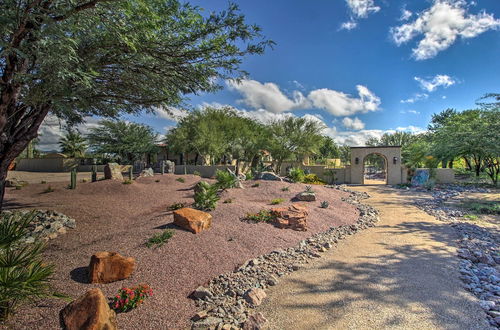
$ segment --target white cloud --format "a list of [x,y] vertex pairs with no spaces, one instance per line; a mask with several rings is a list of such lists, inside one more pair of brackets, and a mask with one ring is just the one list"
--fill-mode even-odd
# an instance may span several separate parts
[[418,82],[419,82],[421,88],[429,92],[431,92],[435,91],[438,87],[442,86],[446,88],[453,85],[457,82],[456,80],[447,75],[437,75],[432,78],[428,79],[426,79],[418,77],[414,77],[414,79]]
[[154,110],[156,114],[159,118],[170,120],[176,122],[178,121],[189,114],[189,111],[186,110],[173,107],[168,107],[170,108],[166,109],[162,107],[158,107],[154,109]]
[[353,97],[348,94],[328,89],[320,89],[314,90],[309,93],[308,98],[312,103],[313,106],[327,111],[333,115],[338,116],[349,116],[358,113],[364,113],[378,110],[381,103],[380,99],[366,87],[361,85],[357,85],[358,95],[360,97]]
[[443,94],[442,99],[446,99],[448,97],[444,95]]
[[[59,142],[61,138],[65,133],[65,129],[66,125],[65,121],[59,119],[53,115],[48,115],[44,120],[38,131],[38,136],[39,142],[37,148],[42,151],[59,151],[60,149]],[[88,134],[91,128],[99,126],[98,122],[101,120],[99,118],[91,117],[84,118],[85,122],[76,126],[75,129],[79,131],[83,135]]]
[[408,110],[404,111],[404,110],[399,112],[402,114],[408,114],[406,113],[413,114],[420,114],[420,112],[415,110]]
[[300,91],[293,91],[293,100],[280,91],[279,86],[273,83],[263,83],[253,80],[243,80],[239,85],[229,80],[227,83],[230,89],[238,91],[244,97],[239,102],[247,105],[255,109],[263,109],[275,113],[279,113],[292,110],[301,109],[307,109],[313,107],[325,110],[336,116],[349,116],[358,113],[365,113],[371,111],[378,111],[381,103],[380,98],[363,85],[357,85],[358,97],[353,97],[342,92],[328,89],[320,89],[312,90],[306,97]]
[[412,104],[418,101],[427,99],[429,95],[424,93],[417,93],[413,95],[415,96],[409,98],[405,100],[401,100],[400,103],[410,103]]
[[391,28],[391,35],[394,41],[398,46],[409,41],[418,36],[422,36],[422,38],[418,43],[417,47],[413,49],[413,55],[416,60],[424,60],[434,57],[440,52],[450,47],[459,38],[472,38],[491,29],[498,29],[500,26],[500,19],[495,19],[493,15],[483,11],[476,15],[468,13],[467,3],[463,0],[434,0],[433,5],[428,9],[420,13],[414,21],[395,27]]
[[360,118],[355,117],[354,119],[347,117],[345,117],[342,121],[343,126],[347,128],[348,129],[356,130],[360,130],[364,129],[365,125],[366,124],[359,119]]
[[230,89],[235,90],[242,94],[244,98],[238,101],[255,109],[262,108],[275,113],[302,108],[306,108],[310,105],[307,100],[300,91],[293,91],[293,99],[291,99],[284,94],[276,84],[272,83],[265,83],[263,84],[254,80],[243,80],[239,83],[232,80],[228,80],[227,85]]
[[410,11],[404,8],[403,8],[401,12],[401,17],[398,19],[401,21],[406,21],[410,19],[413,15],[414,14]]
[[342,23],[340,27],[340,30],[351,30],[356,28],[357,26],[357,22],[353,21],[348,21],[343,23]]
[[364,18],[368,17],[369,14],[378,12],[381,8],[375,5],[374,0],[346,0],[348,6],[353,16],[357,17],[358,18]]
[[425,132],[426,130],[422,128],[416,126],[410,125],[409,126],[403,127],[398,127],[397,126],[396,131],[400,131],[409,132],[415,134]]

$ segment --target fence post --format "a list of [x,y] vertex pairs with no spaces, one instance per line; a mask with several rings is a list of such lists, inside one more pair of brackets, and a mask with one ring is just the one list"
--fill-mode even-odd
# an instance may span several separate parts
[[75,168],[71,170],[71,174],[70,178],[71,180],[70,185],[70,189],[76,189],[77,173],[77,169]]
[[164,175],[165,171],[165,162],[163,159],[161,162],[161,174]]
[[129,180],[132,181],[133,179],[133,167],[132,165],[129,169]]

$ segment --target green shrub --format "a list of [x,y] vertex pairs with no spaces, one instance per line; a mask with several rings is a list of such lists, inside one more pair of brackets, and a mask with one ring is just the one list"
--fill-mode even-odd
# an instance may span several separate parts
[[289,191],[289,187],[284,187],[280,190],[284,192]]
[[16,185],[15,188],[17,190],[21,190],[23,186],[21,185]]
[[275,217],[270,210],[262,210],[257,213],[253,214],[249,213],[247,214],[245,219],[250,221],[261,222],[268,222],[272,221]]
[[303,182],[305,175],[304,170],[300,168],[291,168],[288,175],[290,179],[294,182]]
[[227,171],[225,171],[217,170],[215,174],[216,182],[217,180],[216,184],[219,189],[224,190],[232,188],[236,186],[237,180],[232,174]]
[[185,179],[181,177],[180,177],[175,180],[181,183],[185,183]]
[[198,176],[202,177],[201,176],[201,173],[199,171],[195,171],[194,170],[193,175]]
[[51,186],[50,184],[43,192],[44,193],[50,193],[55,191]]
[[204,181],[200,181],[197,185],[196,191],[194,195],[194,206],[201,210],[212,210],[216,208],[217,202],[220,198],[218,194],[218,187],[216,184],[212,185]]
[[424,183],[423,187],[428,190],[429,190],[429,191],[434,189],[436,184],[436,181],[433,179],[428,179],[427,182]]
[[474,221],[478,220],[480,218],[477,215],[473,214],[467,214],[463,216],[464,218],[469,220]]
[[253,176],[252,171],[248,171],[245,175],[245,179],[248,180],[252,180],[254,178],[254,174]]
[[252,187],[259,187],[260,185],[260,183],[256,183],[251,186]]
[[185,204],[183,203],[175,203],[171,205],[167,208],[171,211],[177,210],[185,207]]
[[175,233],[171,230],[167,229],[160,233],[157,233],[150,237],[146,243],[147,248],[156,247],[160,247],[164,245],[174,234]]
[[308,174],[306,175],[305,175],[302,182],[304,183],[313,184],[320,184],[318,185],[327,184],[322,180],[315,174]]
[[328,208],[329,206],[329,202],[327,201],[323,201],[322,203],[321,201],[320,208]]
[[127,179],[123,181],[124,182],[122,183],[127,185],[128,184],[132,184],[133,182],[133,180]]
[[22,240],[29,232],[29,227],[35,215],[34,212],[22,214],[17,212],[15,213],[3,213],[0,218],[0,320],[6,320],[15,310],[20,305],[26,302],[31,302],[35,299],[40,298],[55,297],[56,295],[50,292],[49,283],[50,278],[54,271],[54,266],[43,262],[42,257],[43,244],[38,242],[31,244],[23,243]]
[[270,201],[271,205],[276,205],[280,204],[284,202],[284,199],[280,198],[277,198]]

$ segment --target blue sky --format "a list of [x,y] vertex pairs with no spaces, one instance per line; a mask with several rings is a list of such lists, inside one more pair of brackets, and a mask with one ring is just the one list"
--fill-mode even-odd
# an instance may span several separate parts
[[[377,0],[319,0],[313,1],[293,0],[237,1],[248,22],[260,25],[265,35],[277,43],[273,50],[268,50],[264,55],[245,58],[242,66],[250,75],[241,85],[221,82],[226,88],[215,94],[191,95],[188,102],[193,108],[208,104],[217,105],[230,105],[259,120],[266,120],[288,116],[305,116],[322,121],[328,128],[324,131],[339,142],[351,145],[362,145],[367,138],[380,135],[387,131],[399,129],[418,131],[425,128],[432,114],[447,108],[465,109],[474,107],[476,99],[488,92],[500,92],[500,0],[421,0],[417,1]],[[128,116],[124,119],[152,125],[161,135],[176,123],[167,113],[159,111],[158,115]],[[227,0],[189,1],[204,8],[207,12],[224,9],[227,5]],[[183,115],[178,109],[174,113]]]

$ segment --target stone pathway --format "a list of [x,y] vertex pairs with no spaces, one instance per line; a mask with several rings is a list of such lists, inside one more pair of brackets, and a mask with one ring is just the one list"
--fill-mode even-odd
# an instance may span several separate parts
[[455,242],[457,238],[456,233],[450,225],[437,220],[411,204],[427,198],[425,194],[409,193],[384,186],[351,187],[358,191],[366,191],[373,197],[363,202],[378,208],[381,219],[378,225],[339,242],[338,247],[328,252],[321,258],[312,262],[300,270],[284,278],[279,285],[270,289],[266,301],[255,311],[262,312],[269,321],[270,329],[490,329],[487,319],[476,298],[464,289],[459,277],[459,259],[456,255]]

